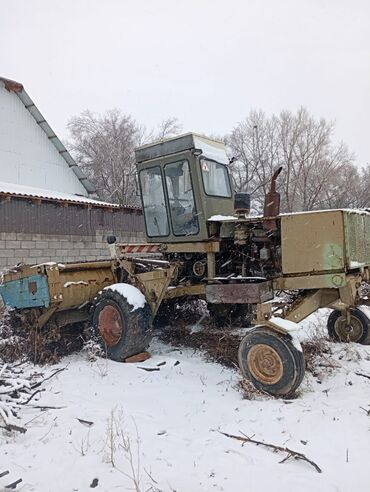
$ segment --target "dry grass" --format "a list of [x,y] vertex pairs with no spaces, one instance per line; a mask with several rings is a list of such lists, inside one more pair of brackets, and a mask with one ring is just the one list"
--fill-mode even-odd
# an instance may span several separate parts
[[82,334],[83,328],[81,324],[60,329],[50,324],[41,330],[37,329],[32,322],[26,315],[22,315],[12,310],[5,310],[1,313],[0,336],[1,359],[5,362],[28,361],[38,364],[53,364],[58,362],[62,357],[71,353],[82,349],[84,341]]

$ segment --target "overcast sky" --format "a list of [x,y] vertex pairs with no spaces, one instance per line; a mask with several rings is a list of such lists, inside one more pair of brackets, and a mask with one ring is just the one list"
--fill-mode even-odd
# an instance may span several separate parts
[[216,134],[226,133],[247,115],[251,108],[263,109],[268,114],[285,109],[295,110],[303,104],[316,116],[322,116],[336,121],[336,139],[345,141],[356,154],[360,166],[370,161],[370,0],[78,0],[0,0],[0,75],[20,81],[58,135],[65,138],[67,119],[87,108],[99,112],[116,107],[132,115],[140,122],[152,127],[168,116],[177,116],[185,130]]

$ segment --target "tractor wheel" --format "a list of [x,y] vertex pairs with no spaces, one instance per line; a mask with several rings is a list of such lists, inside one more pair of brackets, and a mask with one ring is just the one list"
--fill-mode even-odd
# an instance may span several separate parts
[[335,310],[330,314],[327,323],[328,333],[331,338],[337,341],[344,342],[356,342],[361,344],[370,345],[370,321],[364,312],[357,308],[350,308],[350,322],[348,326],[346,314],[341,312],[342,311]]
[[252,318],[253,320],[252,306],[247,304],[220,304],[208,303],[207,307],[210,315],[211,320],[214,325],[219,328],[230,326],[234,328],[237,327],[250,326]]
[[301,383],[303,379],[305,370],[305,363],[303,353],[295,347],[289,335],[281,335],[264,326],[259,326],[247,333],[240,343],[238,356],[240,369],[244,377],[250,380],[256,388],[275,396],[288,396],[294,393]]
[[[146,302],[142,307],[135,307],[130,304],[124,295],[115,290],[107,288],[103,290],[95,299],[92,310],[92,325],[97,339],[107,354],[108,358],[117,361],[123,361],[127,358],[137,354],[146,350],[150,343],[152,336],[152,315],[150,307]],[[134,287],[128,284],[116,284],[120,286],[128,286],[130,290],[135,289],[138,295],[142,296],[140,291]]]

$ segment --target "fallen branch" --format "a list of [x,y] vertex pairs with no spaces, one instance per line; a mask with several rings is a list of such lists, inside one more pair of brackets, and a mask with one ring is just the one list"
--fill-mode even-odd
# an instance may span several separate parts
[[364,374],[359,372],[355,372],[355,375],[360,376],[365,378],[370,379],[370,375]]
[[40,393],[46,390],[44,389],[40,389],[42,390],[37,390],[33,393],[31,395],[26,401],[21,403],[23,405],[25,405],[29,403],[34,397],[35,396]]
[[18,484],[22,482],[22,478],[19,479],[6,486],[5,485],[5,489],[14,489],[16,488]]
[[20,418],[19,414],[22,408],[26,406],[29,408],[39,408],[44,409],[49,408],[53,408],[57,409],[62,407],[49,407],[46,405],[33,405],[34,398],[46,390],[39,388],[43,383],[67,368],[61,368],[54,371],[46,378],[43,373],[35,372],[26,368],[14,370],[12,363],[5,364],[0,367],[0,429],[4,429],[10,431],[25,433],[27,429],[20,424]]
[[39,381],[31,386],[31,389],[34,389],[38,387],[46,381],[49,380],[57,374],[67,369],[65,367],[57,370],[49,376],[45,378],[40,381]]
[[363,410],[365,413],[366,411],[367,416],[370,416],[370,409],[366,409],[361,406],[359,408]]
[[93,425],[94,423],[94,422],[79,418],[76,419],[80,422],[80,423],[89,427]]
[[138,368],[148,372],[159,371],[160,371],[160,367],[151,368],[143,367],[138,367]]
[[24,427],[18,426],[14,424],[6,423],[4,424],[6,425],[0,426],[2,428],[3,428],[8,431],[14,431],[22,433],[20,434],[26,433],[27,429]]
[[244,444],[249,442],[269,448],[280,452],[287,453],[287,456],[279,463],[283,463],[292,458],[304,461],[308,463],[315,468],[318,473],[322,473],[321,468],[313,461],[308,458],[302,453],[293,450],[287,447],[280,446],[256,440],[245,435],[241,436],[234,435],[219,431],[223,435],[227,437],[235,439],[240,441]]

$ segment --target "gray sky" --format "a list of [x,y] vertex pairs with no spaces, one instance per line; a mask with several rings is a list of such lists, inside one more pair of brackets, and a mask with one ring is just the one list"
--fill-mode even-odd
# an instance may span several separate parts
[[226,133],[253,108],[262,109],[268,113],[305,106],[316,116],[322,116],[336,121],[336,139],[345,141],[356,154],[360,166],[370,161],[370,0],[100,0],[0,0],[0,75],[20,81],[61,139],[67,135],[65,127],[69,118],[85,109],[100,111],[115,107],[133,115],[140,122],[152,127],[168,116],[177,116],[185,130],[216,134]]

